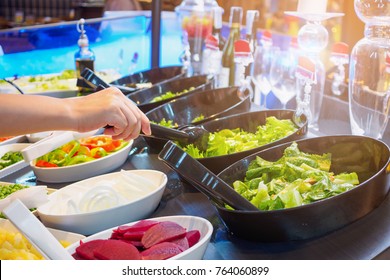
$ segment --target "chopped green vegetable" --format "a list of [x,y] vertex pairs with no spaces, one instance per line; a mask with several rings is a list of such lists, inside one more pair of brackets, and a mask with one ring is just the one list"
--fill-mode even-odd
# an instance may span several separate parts
[[174,128],[179,126],[178,125],[177,123],[173,124],[173,120],[166,120],[164,117],[160,122],[156,123],[158,122],[150,121],[153,123],[163,126],[170,128]]
[[154,97],[151,101],[152,102],[156,102],[165,100],[176,97],[195,89],[195,87],[191,87],[188,89],[186,89],[180,92],[176,92],[168,91],[165,93],[159,96]]
[[192,121],[192,123],[197,122],[203,120],[205,119],[203,118],[205,118],[203,114],[198,115],[200,116],[194,118]]
[[331,161],[331,153],[326,153],[322,155],[305,153],[299,150],[295,142],[285,149],[282,157],[274,162],[267,161],[257,156],[249,165],[245,177],[243,181],[234,181],[233,188],[240,194],[261,210],[272,210],[296,207],[340,194],[353,188],[360,183],[356,172],[347,173],[343,173],[336,175],[330,171]]
[[290,119],[284,119],[280,120],[275,117],[268,117],[265,124],[258,126],[255,133],[247,132],[239,128],[233,129],[223,129],[217,132],[210,133],[209,138],[208,147],[206,151],[202,152],[192,144],[183,147],[184,150],[194,158],[204,158],[225,155],[244,151],[256,148],[268,144],[285,137],[295,132],[298,128]]
[[11,151],[6,153],[1,157],[0,162],[0,170],[5,168],[13,164],[23,160],[23,157],[20,151],[14,152]]

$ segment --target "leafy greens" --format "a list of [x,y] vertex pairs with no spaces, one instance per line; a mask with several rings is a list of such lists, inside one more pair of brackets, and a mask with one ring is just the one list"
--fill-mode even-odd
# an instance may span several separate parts
[[183,147],[184,150],[194,158],[204,158],[225,155],[244,151],[256,148],[278,140],[287,136],[295,132],[298,128],[290,119],[278,119],[274,116],[266,118],[266,124],[258,126],[255,133],[245,131],[239,128],[233,129],[223,129],[217,132],[210,133],[209,138],[208,147],[206,151],[202,152],[192,144]]
[[356,172],[347,173],[343,173],[336,175],[330,171],[331,163],[331,153],[326,153],[322,155],[304,153],[298,149],[297,143],[293,142],[290,146],[286,148],[281,158],[274,162],[268,161],[257,156],[249,165],[243,182],[238,180],[233,183],[233,188],[240,194],[261,210],[273,210],[296,207],[337,195],[353,188],[360,183]]

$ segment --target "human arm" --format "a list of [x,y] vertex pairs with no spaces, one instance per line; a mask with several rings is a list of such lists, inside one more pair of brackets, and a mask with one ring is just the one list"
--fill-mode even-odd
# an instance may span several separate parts
[[114,139],[123,139],[127,140],[137,138],[141,130],[146,134],[150,134],[150,127],[148,118],[138,108],[135,104],[121,93],[118,89],[111,87],[87,96],[61,99],[46,96],[32,95],[24,95],[0,94],[0,136],[10,136],[19,135],[43,131],[62,130],[66,130],[84,132],[104,127],[108,125],[111,127],[105,130],[105,134],[112,135]]

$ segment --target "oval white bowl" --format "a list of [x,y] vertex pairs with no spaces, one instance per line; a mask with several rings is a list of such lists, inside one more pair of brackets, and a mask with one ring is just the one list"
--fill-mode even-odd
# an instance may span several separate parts
[[60,202],[64,202],[78,195],[78,193],[85,193],[85,188],[79,186],[85,186],[90,189],[101,186],[101,182],[105,180],[114,180],[121,176],[120,172],[111,173],[84,180],[67,186],[56,191],[49,195],[49,202],[37,208],[37,214],[43,223],[48,227],[78,233],[85,235],[90,235],[106,229],[126,223],[145,218],[152,214],[159,204],[165,189],[167,182],[167,176],[162,172],[155,170],[130,170],[125,172],[129,172],[145,178],[152,182],[153,187],[142,195],[124,204],[101,210],[89,212],[85,212],[70,214],[58,212],[58,207],[61,207]]
[[[193,230],[199,230],[201,236],[199,241],[194,245],[188,249],[177,255],[168,260],[202,260],[212,235],[213,231],[213,227],[211,223],[207,220],[203,218],[195,216],[163,216],[165,217],[152,218],[147,220],[164,221],[170,221],[175,222],[183,227],[188,231]],[[82,242],[85,242],[97,239],[108,239],[111,235],[112,231],[118,227],[114,227],[109,229],[90,236],[82,240]],[[70,254],[74,253],[76,248],[79,246],[80,242],[77,242],[66,248]],[[133,222],[125,225],[131,225],[137,222]]]
[[81,180],[102,174],[113,170],[119,167],[125,163],[127,159],[128,155],[133,143],[132,139],[128,144],[120,150],[107,156],[91,161],[70,166],[56,167],[47,168],[37,167],[34,164],[34,162],[30,162],[30,165],[36,176],[39,181],[51,183],[55,183],[72,182]]

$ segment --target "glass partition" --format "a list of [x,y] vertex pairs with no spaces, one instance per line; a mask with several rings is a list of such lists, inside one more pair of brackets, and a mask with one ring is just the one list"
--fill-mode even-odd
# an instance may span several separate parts
[[[52,24],[40,25],[0,30],[0,78],[59,73],[65,70],[75,70],[74,54],[78,49],[77,42],[79,35],[76,26],[78,21],[71,21]],[[85,19],[85,28],[90,42],[90,46],[96,57],[94,70],[116,72],[120,77],[151,68],[151,11],[126,11],[124,12],[106,12],[103,18]],[[161,26],[160,66],[180,65],[179,57],[182,51],[181,36],[181,29],[173,12],[163,12]]]

